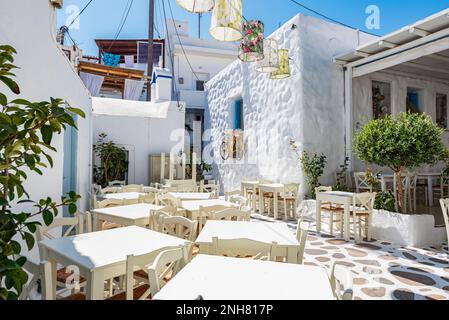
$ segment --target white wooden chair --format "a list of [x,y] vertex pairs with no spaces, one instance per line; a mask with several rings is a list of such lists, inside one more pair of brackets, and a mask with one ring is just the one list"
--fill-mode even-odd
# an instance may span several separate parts
[[182,247],[161,252],[154,261],[154,262],[148,269],[148,276],[150,289],[150,293],[152,297],[161,290],[163,286],[167,283],[167,281],[175,276],[187,262],[188,257],[186,245]]
[[140,195],[138,199],[138,203],[152,204],[156,204],[156,197],[157,193],[149,192],[151,193],[147,193],[144,195]]
[[255,260],[262,260],[275,261],[276,257],[275,254],[278,250],[278,245],[274,242],[270,244],[249,239],[220,239],[217,237],[213,237],[212,242],[212,253],[219,256],[223,255],[228,257],[245,258],[250,257]]
[[[83,234],[83,216],[79,215],[71,218],[55,218],[50,226],[37,226],[36,238],[38,243],[44,240],[45,239],[54,239],[69,236],[75,234]],[[65,266],[56,270],[56,276],[57,286],[63,288],[67,288],[68,285],[75,288],[83,288],[86,284],[86,279],[70,272]],[[42,246],[38,244],[39,248],[40,257],[44,256],[44,250]],[[61,235],[55,236],[55,231],[51,231],[58,228],[61,228]],[[72,289],[72,292],[76,293],[78,289]],[[71,281],[70,284],[66,282]]]
[[356,172],[354,173],[354,177],[356,188],[356,192],[359,193],[362,191],[367,191],[372,192],[372,187],[369,183],[366,173],[367,172]]
[[440,199],[440,203],[444,219],[447,235],[448,253],[449,251],[449,199]]
[[[39,271],[41,283],[41,300],[57,300],[57,295],[52,285],[52,267],[50,262],[46,261],[42,261],[39,267]],[[86,300],[85,293],[77,292],[59,299],[60,300]]]
[[108,182],[108,186],[111,187],[121,187],[125,186],[126,182],[123,180],[124,181],[118,180],[113,180],[115,181]]
[[194,242],[196,238],[198,221],[193,221],[184,217],[177,216],[173,216],[161,215],[159,219],[160,232],[167,234]]
[[300,184],[286,184],[284,187],[284,191],[280,193],[278,197],[278,201],[282,204],[284,214],[284,218],[287,220],[290,218],[296,218],[296,208],[298,207],[299,199],[299,194]]
[[[332,204],[332,203],[325,202],[321,204],[321,211],[323,212],[327,212],[329,215],[329,223],[330,235],[334,236],[334,224],[339,223],[339,229],[341,233],[341,236],[343,236],[343,220],[342,215],[343,217],[344,210],[343,206],[339,205]],[[315,191],[317,195],[322,192],[328,192],[332,191],[332,187],[326,186],[320,186],[315,189]]]
[[181,207],[182,203],[180,200],[174,197],[167,193],[159,193],[156,197],[156,203],[157,205],[166,206],[170,206],[178,208]]
[[110,194],[119,193],[117,192],[121,191],[121,187],[106,187],[101,189],[100,194]]
[[[449,196],[449,176],[447,172],[443,171],[440,177],[440,181],[439,185],[433,185],[433,190],[432,190],[434,197],[434,202],[435,200],[436,199],[443,199],[447,196]],[[424,190],[425,202],[427,205],[428,201],[428,187],[426,182],[424,185]]]
[[[372,216],[374,208],[374,204],[376,196],[376,193],[368,193],[355,194],[353,200],[352,214],[355,239],[359,240],[363,239],[362,228],[366,232],[365,233],[367,240],[370,241],[371,239],[371,226]],[[363,222],[364,226],[362,227],[362,223]]]
[[19,297],[19,300],[28,300],[28,299],[32,300],[31,297],[31,293],[34,289],[38,287],[38,281],[42,282],[41,276],[40,265],[36,264],[28,259],[27,260],[25,264],[22,268],[31,276],[28,281],[26,285],[23,287],[22,292]]
[[345,267],[335,262],[332,267],[330,273],[330,282],[334,295],[337,300],[353,300],[353,276],[351,271]]
[[162,208],[151,213],[149,217],[149,226],[151,230],[157,231],[159,232],[161,228],[160,225],[161,217],[167,217],[176,216],[177,212],[177,208],[172,206],[166,206]]
[[244,197],[241,190],[236,190],[227,192],[224,193],[225,201],[230,201],[231,198],[236,196],[240,196]]
[[141,185],[131,184],[133,185],[129,185],[122,187],[122,192],[125,193],[136,192],[143,193],[143,185]]
[[107,199],[100,201],[96,201],[94,205],[94,209],[107,208],[107,207],[122,206],[124,205],[124,201],[121,199]]
[[83,229],[84,233],[89,233],[93,231],[93,225],[92,214],[88,211],[85,212],[85,213],[78,211],[76,214],[76,216],[82,216],[83,222]]
[[199,207],[198,222],[198,231],[201,232],[201,231],[207,220],[207,219],[211,217],[213,213],[225,210],[229,208],[229,207],[221,205],[214,205],[216,206],[211,206],[205,207],[201,206]]
[[211,194],[211,199],[216,199],[219,197],[220,193],[220,188],[219,184],[210,183],[208,184],[204,184],[204,181],[201,181],[200,186],[200,192],[206,192],[210,194]]
[[251,216],[251,212],[249,211],[243,211],[236,208],[228,208],[221,211],[219,211],[211,212],[209,218],[211,220],[218,220],[237,221],[250,221]]
[[302,221],[298,221],[296,236],[299,243],[298,260],[298,264],[303,264],[303,260],[306,243],[308,234],[308,231],[310,227],[310,223],[308,222]]
[[[100,201],[96,201],[94,207],[96,209],[107,208],[112,207],[121,206],[125,205],[125,200],[121,199],[107,199]],[[120,227],[120,225],[113,223],[107,222],[103,222],[99,228],[98,230],[106,230]]]

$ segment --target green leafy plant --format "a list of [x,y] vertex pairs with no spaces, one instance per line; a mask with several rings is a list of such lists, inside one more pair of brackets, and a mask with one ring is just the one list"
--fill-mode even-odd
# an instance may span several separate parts
[[442,142],[442,138],[443,130],[436,125],[429,116],[421,114],[402,113],[395,117],[387,116],[382,119],[373,120],[364,126],[355,139],[354,148],[355,152],[360,159],[368,163],[390,168],[394,171],[396,179],[396,186],[399,211],[402,211],[403,205],[403,187],[401,181],[402,172],[407,168],[412,168],[421,166],[425,164],[431,165],[447,157],[448,151]]
[[309,186],[311,194],[311,198],[314,199],[316,198],[315,188],[319,186],[319,179],[322,175],[327,162],[327,157],[324,155],[313,154],[309,155],[308,151],[304,151],[300,158],[301,167],[305,175],[306,180]]
[[[45,224],[49,225],[58,214],[58,210],[62,207],[67,206],[71,215],[77,211],[76,202],[81,198],[75,192],[71,192],[57,203],[50,198],[42,199],[36,202],[31,200],[24,186],[24,182],[30,174],[35,173],[43,175],[42,168],[53,167],[53,160],[48,151],[57,151],[51,144],[55,133],[59,134],[69,126],[76,127],[72,114],[76,114],[82,117],[86,116],[81,109],[69,107],[63,100],[51,98],[50,102],[43,101],[34,103],[23,99],[9,101],[4,93],[0,93],[0,251],[0,300],[13,300],[18,298],[28,279],[27,273],[22,269],[28,259],[21,255],[22,247],[16,237],[23,238],[29,251],[34,247],[35,243],[34,233],[41,224],[37,218],[42,217]],[[15,94],[20,94],[20,88],[14,80],[15,75],[11,71],[17,68],[13,63],[16,52],[11,46],[3,45],[0,48],[0,81],[5,84]],[[18,207],[28,208],[22,211]]]
[[365,174],[366,179],[367,177],[367,183],[372,187],[373,191],[375,191],[379,189],[379,184],[380,180],[378,176],[379,176],[379,173],[374,173],[372,169],[371,168],[367,168]]
[[390,191],[386,192],[377,192],[374,205],[374,209],[381,210],[389,211],[390,212],[394,212],[395,210],[395,201],[394,194]]
[[93,168],[93,175],[94,183],[101,186],[106,187],[110,181],[118,180],[121,181],[125,180],[129,163],[127,159],[127,153],[125,149],[116,145],[113,141],[106,141],[107,135],[103,132],[99,137],[97,144],[93,146],[94,153],[100,160],[100,166],[95,165]]
[[340,164],[340,169],[341,170],[336,173],[336,183],[333,188],[333,190],[340,191],[346,191],[347,189],[347,180],[346,182],[348,168],[349,166],[349,162],[350,158],[346,157],[344,162],[341,166]]

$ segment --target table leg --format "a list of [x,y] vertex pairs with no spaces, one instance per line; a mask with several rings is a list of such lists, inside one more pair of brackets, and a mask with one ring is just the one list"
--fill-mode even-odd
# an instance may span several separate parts
[[427,178],[428,186],[428,202],[429,200],[428,206],[431,207],[433,206],[433,181],[432,177],[428,176]]
[[258,190],[259,190],[259,212],[260,214],[264,214],[265,213],[263,199],[263,191],[260,187]]
[[345,204],[344,209],[344,239],[345,241],[349,241],[350,239],[350,209],[349,204]]
[[386,192],[386,183],[385,178],[382,177],[381,180],[381,190],[384,192]]
[[316,199],[316,229],[317,233],[321,233],[321,200]]
[[256,203],[257,204],[258,199],[256,198],[257,194],[256,196],[256,190],[254,187],[253,192],[252,201],[253,211],[254,212],[256,212],[257,207]]
[[93,230],[94,232],[102,230],[101,229],[101,223],[98,218],[98,216],[94,211],[93,216]]
[[[278,192],[276,191],[273,192],[274,210],[274,218],[277,219],[278,219]],[[286,208],[285,209],[286,211]]]
[[90,279],[88,279],[86,287],[87,300],[104,300],[104,280],[99,273],[99,272],[92,271],[90,275]]

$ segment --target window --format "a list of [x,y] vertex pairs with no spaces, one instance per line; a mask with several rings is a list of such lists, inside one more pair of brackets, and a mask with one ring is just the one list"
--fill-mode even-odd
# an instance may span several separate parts
[[197,80],[196,83],[196,91],[204,91],[204,87],[205,81],[199,80]]
[[243,101],[244,100],[240,99],[236,101],[235,100],[234,109],[234,113],[233,111],[234,117],[234,130],[244,130],[244,125],[243,106]]
[[447,110],[447,95],[438,93],[436,95],[436,122],[440,127],[444,129],[448,129]]
[[407,88],[406,106],[406,110],[407,112],[416,113],[422,113],[423,111],[421,90],[412,88]]
[[373,119],[379,119],[383,118],[387,115],[391,115],[391,87],[390,83],[377,81],[372,81],[372,97]]

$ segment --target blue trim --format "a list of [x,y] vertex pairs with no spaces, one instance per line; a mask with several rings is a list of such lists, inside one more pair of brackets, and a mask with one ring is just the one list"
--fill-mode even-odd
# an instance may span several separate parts
[[160,78],[172,79],[174,77],[170,76],[162,75],[153,74],[152,78],[152,82],[151,82],[152,84],[156,83],[157,79]]
[[236,130],[240,129],[241,131],[243,128],[243,121],[242,117],[243,111],[243,100],[237,100],[236,102],[235,100],[234,111],[234,129]]

